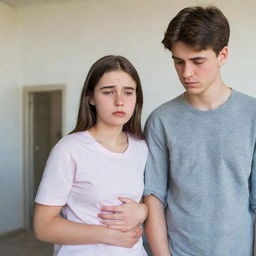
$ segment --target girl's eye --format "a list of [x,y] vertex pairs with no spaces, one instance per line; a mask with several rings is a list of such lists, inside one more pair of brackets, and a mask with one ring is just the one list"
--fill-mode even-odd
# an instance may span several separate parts
[[112,91],[103,91],[103,93],[102,91],[103,95],[109,95],[113,93]]
[[131,96],[135,93],[132,91],[125,91],[124,94],[128,96]]

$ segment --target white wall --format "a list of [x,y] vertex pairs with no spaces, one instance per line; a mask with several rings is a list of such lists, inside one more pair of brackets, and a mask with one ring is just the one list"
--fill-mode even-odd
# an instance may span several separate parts
[[[0,89],[6,91],[4,96],[0,95],[1,121],[4,125],[4,130],[11,134],[11,138],[3,138],[5,148],[0,148],[8,162],[4,165],[5,171],[0,171],[8,177],[9,185],[14,178],[16,190],[6,185],[0,190],[12,198],[5,209],[0,211],[0,220],[7,223],[15,219],[10,213],[11,206],[21,204],[21,157],[21,91],[16,87],[26,85],[67,84],[67,96],[65,132],[70,131],[74,126],[77,111],[80,92],[87,72],[92,63],[102,56],[108,54],[119,54],[128,57],[138,69],[143,85],[145,99],[143,121],[155,107],[182,92],[183,90],[174,71],[169,52],[164,50],[161,41],[165,30],[171,18],[182,8],[192,5],[203,5],[214,4],[221,8],[229,20],[231,25],[230,59],[223,69],[223,77],[228,85],[253,96],[256,96],[254,85],[256,78],[256,53],[253,48],[256,41],[255,27],[256,23],[256,2],[252,0],[206,0],[202,1],[182,0],[71,0],[62,2],[34,4],[19,5],[14,11],[7,7],[0,5],[0,19],[6,26],[0,26],[0,30],[6,30],[9,36],[14,36],[15,24],[18,24],[20,39],[18,47],[12,40],[5,40],[2,45],[8,49],[4,60],[9,60],[11,55],[14,59],[21,54],[21,64],[19,69],[15,60],[11,61],[11,67],[4,65],[5,79],[1,82]],[[15,226],[20,226],[21,212],[17,210]],[[19,70],[22,74],[21,81],[15,76]],[[7,156],[15,152],[15,161]],[[9,112],[3,111],[3,106],[7,108]],[[14,197],[17,190],[19,196]],[[12,47],[17,50],[11,52]],[[21,51],[17,51],[19,45]]]
[[14,10],[6,5],[0,3],[0,34],[1,36],[0,43],[0,124],[1,129],[0,136],[0,220],[0,234],[11,230],[20,228],[22,227],[23,217],[22,173],[21,148],[22,148],[21,141],[21,96],[19,62],[20,62],[18,47],[17,24],[16,14]]
[[200,4],[204,5],[215,4],[221,8],[231,22],[230,60],[224,69],[223,75],[228,84],[247,93],[256,95],[253,89],[255,79],[256,53],[252,50],[256,38],[255,27],[256,20],[255,16],[256,6],[255,1],[230,0],[226,1],[189,1],[151,0],[109,0],[105,1],[95,0],[88,0],[84,1],[68,1],[63,3],[35,5],[27,6],[19,9],[19,21],[21,25],[23,59],[24,63],[23,70],[24,77],[23,84],[28,85],[54,83],[66,83],[68,87],[67,124],[66,130],[69,131],[73,127],[76,114],[79,95],[87,70],[96,59],[107,54],[120,54],[129,58],[138,69],[143,83],[145,102],[143,122],[154,107],[183,91],[173,69],[169,51],[164,50],[160,42],[169,21],[180,9],[186,6]]

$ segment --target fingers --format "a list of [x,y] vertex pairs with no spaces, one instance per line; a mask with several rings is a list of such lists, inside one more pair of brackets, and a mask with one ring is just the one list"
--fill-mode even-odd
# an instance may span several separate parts
[[142,235],[143,231],[141,227],[136,226],[136,227],[131,230],[133,232],[134,238],[139,239]]
[[135,201],[129,198],[123,197],[119,197],[118,199],[124,203],[131,203],[135,202]]
[[118,213],[107,214],[105,213],[99,213],[97,216],[102,219],[105,220],[123,220],[125,219],[123,215]]
[[126,226],[126,223],[123,221],[106,221],[102,220],[101,222],[100,220],[100,223],[108,226],[108,227],[113,226],[120,226],[118,227],[122,226]]
[[129,203],[134,203],[138,204],[135,201],[129,198],[124,197],[120,197],[118,198],[121,202],[125,203],[123,205],[117,206],[102,206],[101,209],[102,211],[111,212],[122,212],[125,206],[125,204],[126,204]]
[[[107,225],[108,228],[115,230],[119,230],[123,232],[126,232],[130,230],[131,229],[129,229],[125,226],[111,225]],[[136,234],[137,236],[137,233]]]
[[130,227],[130,228],[124,225],[120,225],[122,224],[118,225],[107,225],[108,228],[115,230],[119,230],[123,232],[127,232],[129,231],[133,232],[134,236],[138,238],[142,236],[143,231],[141,227]]
[[101,209],[101,211],[110,212],[118,212],[122,211],[122,210],[121,206],[102,206]]
[[[116,221],[105,220],[101,220],[100,223],[104,225],[108,228],[116,230],[119,230],[125,232],[129,231],[134,229],[134,226],[133,225],[129,225],[127,222],[123,221],[116,220]],[[135,233],[135,230],[134,231]],[[137,233],[137,230],[136,231]]]
[[[113,229],[117,229],[122,231],[126,231],[130,229],[131,228],[127,226],[127,222],[126,222],[124,217],[120,214],[105,214],[101,213],[103,214],[98,214],[98,217],[101,218],[100,223],[107,226],[108,227]],[[125,230],[122,228],[119,227],[125,227]],[[112,228],[113,227],[115,228]],[[116,228],[117,227],[119,228]]]
[[142,226],[137,226],[135,229],[136,234],[139,238],[142,234],[143,232],[143,229],[140,227]]

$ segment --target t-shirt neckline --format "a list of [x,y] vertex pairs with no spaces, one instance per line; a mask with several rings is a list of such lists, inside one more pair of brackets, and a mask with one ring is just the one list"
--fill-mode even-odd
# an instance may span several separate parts
[[226,108],[227,108],[229,104],[233,101],[234,95],[235,97],[236,91],[234,89],[230,88],[231,89],[231,93],[227,100],[222,104],[216,108],[211,110],[201,110],[194,107],[190,104],[187,101],[184,97],[184,93],[183,93],[180,95],[181,99],[183,102],[185,107],[191,112],[198,114],[204,115],[216,113],[220,112]]
[[123,152],[114,152],[109,149],[105,147],[96,140],[88,130],[85,131],[85,132],[96,148],[100,151],[110,156],[120,158],[124,157],[130,152],[131,144],[131,139],[128,132],[127,134],[126,132],[128,143],[128,145],[125,151]]

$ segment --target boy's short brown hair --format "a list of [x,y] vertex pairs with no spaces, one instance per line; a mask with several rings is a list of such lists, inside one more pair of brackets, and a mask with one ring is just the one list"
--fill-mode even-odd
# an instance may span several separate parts
[[173,18],[169,24],[166,32],[162,41],[165,47],[171,51],[174,43],[179,41],[184,43],[190,46],[199,51],[204,50],[210,48],[218,55],[223,48],[228,45],[229,38],[230,34],[230,30],[229,23],[227,19],[221,11],[216,7],[210,6],[205,8],[198,6],[194,7],[188,7],[183,9]]

